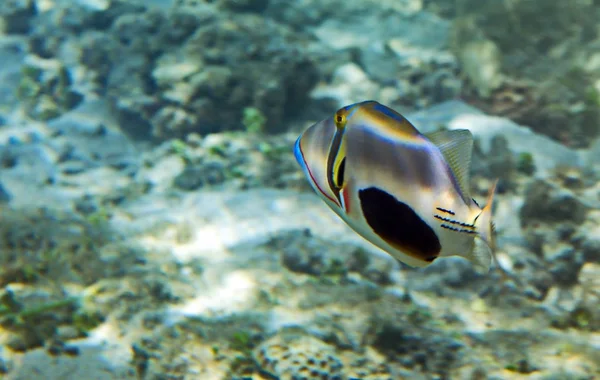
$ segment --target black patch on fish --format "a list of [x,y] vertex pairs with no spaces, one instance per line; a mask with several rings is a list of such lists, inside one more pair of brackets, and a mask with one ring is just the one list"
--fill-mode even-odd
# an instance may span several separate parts
[[346,157],[344,157],[341,161],[339,167],[337,175],[337,184],[341,187],[344,182],[345,168]]
[[412,208],[381,189],[371,187],[359,191],[359,197],[363,214],[368,224],[376,234],[391,245],[407,251],[406,253],[423,260],[431,262],[438,256],[441,249],[440,241],[431,227],[421,219]]

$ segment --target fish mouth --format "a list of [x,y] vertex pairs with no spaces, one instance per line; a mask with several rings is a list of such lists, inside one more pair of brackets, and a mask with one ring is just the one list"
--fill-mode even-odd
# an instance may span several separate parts
[[312,188],[319,194],[320,194],[338,207],[341,207],[340,203],[333,198],[329,195],[320,187],[308,166],[303,154],[301,146],[301,142],[302,134],[296,141],[294,145],[294,152],[295,158],[298,163],[305,174]]

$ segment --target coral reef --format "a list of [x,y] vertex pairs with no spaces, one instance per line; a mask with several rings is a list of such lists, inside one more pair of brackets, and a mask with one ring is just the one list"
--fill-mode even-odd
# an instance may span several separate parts
[[270,240],[266,245],[282,253],[282,263],[289,270],[300,273],[304,273],[316,276],[339,276],[344,277],[353,271],[378,284],[389,284],[392,266],[389,260],[374,257],[364,250],[351,245],[345,245],[341,244],[332,246],[325,241],[311,235],[310,231],[293,231]]
[[[90,311],[81,301],[83,288],[103,279],[122,274],[122,265],[127,266],[129,261],[135,260],[135,253],[123,250],[121,255],[114,255],[120,248],[111,233],[104,217],[93,215],[85,219],[74,215],[63,215],[44,210],[27,211],[3,208],[0,229],[1,238],[0,257],[0,285],[4,290],[1,305],[1,324],[4,331],[4,343],[13,350],[22,351],[45,345],[48,341],[81,337],[102,321],[103,315]],[[73,284],[73,290],[67,293],[62,287],[67,284]],[[44,285],[49,286],[51,290],[35,289]]]
[[[81,62],[96,74],[99,90],[113,100],[116,112],[135,129],[157,138],[182,137],[193,132],[203,134],[223,130],[242,129],[245,108],[252,107],[260,111],[265,117],[265,128],[270,131],[280,130],[283,124],[297,113],[307,101],[309,92],[319,78],[319,70],[315,63],[318,51],[309,53],[296,47],[314,43],[308,35],[293,33],[284,25],[249,14],[239,15],[235,13],[224,15],[208,4],[176,8],[167,15],[157,11],[142,11],[120,14],[108,25],[105,33],[89,33],[82,37]],[[130,57],[124,62],[120,58],[125,54]]]
[[183,164],[182,169],[172,172],[174,176],[171,180],[175,187],[187,191],[192,191],[201,188],[236,188],[245,189],[265,186],[279,188],[288,187],[307,188],[305,181],[294,169],[296,164],[289,154],[289,147],[293,142],[294,136],[287,136],[283,138],[266,135],[249,135],[242,133],[222,133],[208,135],[201,137],[196,134],[189,135],[187,141],[181,141],[166,143],[146,158],[146,168],[140,174],[140,179],[146,175],[161,170],[163,163],[175,160]]
[[[600,69],[597,52],[600,45],[600,35],[596,21],[600,15],[598,6],[589,1],[575,1],[567,5],[558,1],[502,1],[486,3],[466,0],[459,2],[453,30],[453,46],[465,74],[470,80],[471,86],[467,86],[466,99],[489,112],[510,117],[517,122],[572,147],[588,147],[591,139],[600,134],[600,122],[599,91]],[[477,96],[468,94],[468,87],[476,89]],[[478,48],[474,50],[473,44],[478,44]]]
[[341,380],[343,364],[337,356],[333,347],[309,335],[295,335],[283,333],[265,341],[255,349],[254,356],[262,371],[283,380],[291,380],[301,378],[317,378],[327,380]]
[[[347,380],[436,379],[590,379],[598,376],[600,211],[597,124],[598,101],[597,2],[576,1],[571,5],[515,0],[490,3],[411,0],[359,1],[205,0],[139,1],[109,0],[10,0],[0,8],[0,275],[0,377],[64,379],[66,367],[73,378],[163,379],[279,379],[320,378]],[[472,163],[472,197],[482,203],[493,180],[499,178],[494,208],[498,267],[483,276],[461,257],[444,258],[424,269],[407,268],[355,235],[315,197],[293,158],[292,148],[299,131],[343,104],[373,98],[397,108],[423,132],[468,127],[476,138]]]

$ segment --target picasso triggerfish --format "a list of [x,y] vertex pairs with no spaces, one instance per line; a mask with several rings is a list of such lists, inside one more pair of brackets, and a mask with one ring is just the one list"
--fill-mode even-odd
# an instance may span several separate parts
[[364,238],[400,261],[414,267],[425,267],[440,257],[456,255],[466,258],[480,271],[488,271],[492,261],[493,237],[492,208],[495,185],[491,186],[485,207],[481,208],[469,193],[469,176],[473,139],[471,132],[465,129],[443,130],[423,135],[401,114],[375,101],[366,101],[341,108],[330,117],[311,126],[297,139],[294,151],[297,160],[314,190],[350,227]]

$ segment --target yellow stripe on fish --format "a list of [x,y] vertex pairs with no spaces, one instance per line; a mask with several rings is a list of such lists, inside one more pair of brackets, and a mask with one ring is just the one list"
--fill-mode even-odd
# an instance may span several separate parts
[[495,188],[490,189],[486,207],[482,208],[469,196],[469,173],[473,139],[469,130],[440,131],[430,134],[422,134],[401,114],[375,101],[366,101],[341,108],[330,117],[309,127],[297,140],[295,146],[296,158],[312,187],[331,209],[359,234],[400,261],[412,266],[425,267],[441,256],[459,255],[468,259],[479,269],[487,271],[491,263],[493,243],[492,236],[491,207]]

